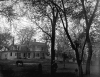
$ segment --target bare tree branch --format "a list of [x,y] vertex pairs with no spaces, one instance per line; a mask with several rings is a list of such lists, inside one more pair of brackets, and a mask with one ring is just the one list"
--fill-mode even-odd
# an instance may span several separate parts
[[47,14],[46,16],[50,19],[52,25],[52,18],[49,18],[51,17]]
[[39,28],[51,38],[51,35],[44,30],[43,31],[43,27],[42,29],[36,21],[33,22],[39,27],[37,28]]
[[81,60],[82,62],[83,58],[84,50],[86,43],[86,39],[85,37],[85,41],[82,48]]
[[50,0],[52,4],[56,6],[56,9],[57,7],[60,11],[64,12],[63,8],[62,10],[61,7],[57,5],[57,4]]
[[82,5],[85,18],[86,24],[87,26],[88,24],[88,20],[85,7],[84,4],[84,0],[81,0]]
[[91,17],[89,21],[89,25],[91,25],[94,17],[95,15],[95,13],[96,11],[100,0],[97,0],[95,7],[95,8]]

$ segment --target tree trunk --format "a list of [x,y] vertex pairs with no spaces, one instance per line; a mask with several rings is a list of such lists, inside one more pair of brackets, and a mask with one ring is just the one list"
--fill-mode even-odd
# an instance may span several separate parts
[[86,66],[86,74],[89,75],[90,75],[90,66],[92,54],[92,47],[91,42],[89,37],[87,41],[88,45],[88,50],[89,48],[88,52],[88,56]]
[[52,33],[51,46],[51,75],[55,74],[54,73],[54,71],[53,67],[54,69],[53,65],[55,61],[55,25],[53,25],[52,28]]
[[89,75],[90,73],[90,61],[91,60],[87,59],[86,68],[86,74]]
[[65,59],[64,61],[64,69],[65,67]]
[[79,77],[83,77],[83,73],[82,66],[82,61],[80,59],[78,50],[77,47],[75,51],[76,53],[76,58],[78,66],[78,73]]
[[[55,74],[54,66],[53,65],[55,62],[55,32],[56,24],[58,16],[58,12],[54,12],[54,8],[53,10],[53,22],[51,23],[52,25],[52,31],[51,44],[51,76],[54,76]],[[55,16],[55,14],[56,14],[56,15]]]
[[82,64],[81,62],[78,66],[79,72],[79,77],[83,77],[83,73]]

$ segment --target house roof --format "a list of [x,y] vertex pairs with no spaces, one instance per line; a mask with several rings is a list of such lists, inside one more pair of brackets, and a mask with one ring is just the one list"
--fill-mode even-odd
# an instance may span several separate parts
[[21,45],[18,47],[20,47],[19,51],[29,51],[29,48],[25,45]]
[[14,47],[16,50],[18,46],[19,45],[10,45],[9,48]]
[[47,44],[40,42],[31,42],[30,45],[34,45],[45,46]]
[[11,50],[13,51],[4,51],[0,52],[1,53],[12,52],[22,53],[26,53],[29,52],[30,54],[30,51],[17,51]]
[[[30,50],[28,49],[32,46],[38,46],[45,47],[46,45],[46,43],[40,42],[31,42],[29,48],[25,45],[11,45],[7,48],[9,48],[8,51],[2,51],[5,52],[29,52]],[[13,46],[15,50],[10,49],[12,48]]]
[[18,52],[18,50],[10,50],[6,51],[2,51],[1,53],[10,52]]
[[[40,42],[30,42],[29,46],[46,46],[46,43]],[[23,44],[25,45],[19,45],[19,47],[27,47],[27,45]]]

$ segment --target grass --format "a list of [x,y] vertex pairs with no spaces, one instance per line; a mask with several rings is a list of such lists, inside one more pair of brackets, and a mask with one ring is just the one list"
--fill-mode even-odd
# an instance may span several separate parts
[[[7,64],[3,65],[5,64],[1,65],[2,67],[1,73],[3,74],[3,77],[51,77],[50,72],[50,68],[49,70],[50,66],[46,66],[48,67],[48,69],[44,67],[43,66],[44,71],[43,69],[43,74],[41,75],[39,74],[37,65],[33,66],[29,65],[30,66],[25,66],[25,64],[22,68],[21,66],[18,67],[14,65],[13,66],[8,64],[7,66]],[[57,72],[55,76],[56,77],[63,77],[61,76],[66,77],[75,77],[75,74],[70,72],[66,73],[62,72]],[[49,71],[49,72],[48,73],[48,71]]]
[[[5,60],[1,61],[0,62],[1,65],[0,65],[2,69],[1,68],[1,72],[3,76],[4,77],[51,77],[50,73],[51,67],[51,65],[50,60],[43,60],[39,59],[41,60],[27,60],[25,61],[24,59],[24,65],[22,68],[21,66],[17,67],[15,64],[15,61],[9,61]],[[66,68],[63,68],[63,63],[59,63],[58,61],[58,69],[56,74],[55,77],[76,77],[75,68],[77,68],[77,64],[75,63],[66,63]],[[43,75],[39,74],[38,69],[38,64],[41,63],[43,68],[43,74],[41,74]],[[94,68],[98,71],[96,68],[99,68],[97,66],[93,66],[91,67],[92,73],[93,73],[97,72],[94,70]],[[83,65],[83,71],[85,71],[85,65]],[[33,63],[33,65],[29,64],[29,65],[26,63]],[[87,77],[86,75],[85,77]]]

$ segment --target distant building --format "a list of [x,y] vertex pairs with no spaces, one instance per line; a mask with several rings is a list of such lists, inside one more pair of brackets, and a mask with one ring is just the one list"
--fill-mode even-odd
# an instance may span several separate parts
[[9,48],[9,50],[0,52],[0,58],[3,59],[7,59],[11,60],[16,59],[32,59],[39,58],[37,59],[44,58],[45,58],[47,54],[48,50],[48,48],[46,44],[47,43],[37,42],[31,42],[29,46],[23,45],[11,45]]

